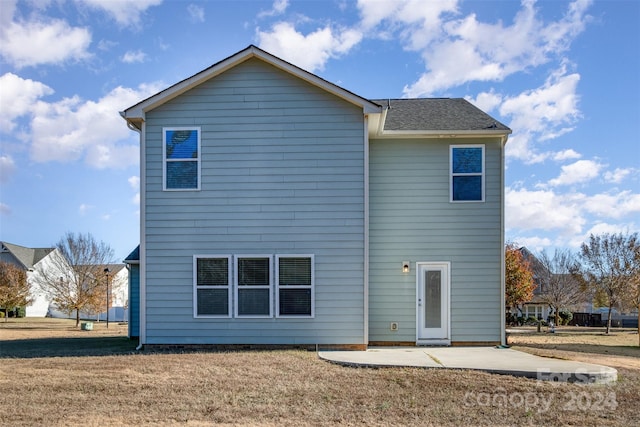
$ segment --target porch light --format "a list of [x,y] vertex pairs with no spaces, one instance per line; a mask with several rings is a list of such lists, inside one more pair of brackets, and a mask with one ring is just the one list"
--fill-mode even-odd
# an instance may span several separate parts
[[409,273],[410,271],[410,261],[403,261],[402,266],[402,272],[405,273]]

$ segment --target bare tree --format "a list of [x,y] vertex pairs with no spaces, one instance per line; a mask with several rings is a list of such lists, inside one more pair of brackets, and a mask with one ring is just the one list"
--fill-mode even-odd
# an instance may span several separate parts
[[640,348],[640,240],[639,242],[636,233],[629,238],[627,243],[628,249],[626,252],[631,256],[631,263],[633,266],[630,273],[627,295],[625,299],[626,303],[637,310],[637,316],[638,322],[637,326],[638,332],[638,344]]
[[590,235],[588,242],[581,244],[581,257],[583,261],[583,271],[586,281],[592,289],[604,296],[608,309],[606,333],[610,334],[612,308],[621,306],[626,302],[634,299],[634,287],[637,283],[640,268],[638,250],[638,233],[628,234],[612,234],[606,233],[601,235]]
[[80,324],[80,312],[84,309],[97,306],[100,299],[106,292],[106,283],[103,270],[104,266],[112,262],[114,256],[112,248],[104,242],[97,242],[91,234],[74,233],[69,232],[56,244],[57,254],[51,258],[52,268],[38,267],[36,279],[41,289],[47,293],[55,304],[62,310],[70,314],[75,310],[76,314],[76,327]]
[[578,280],[574,274],[579,267],[575,256],[571,251],[567,250],[556,249],[552,257],[548,255],[546,251],[542,251],[537,258],[537,262],[533,263],[534,274],[540,285],[540,291],[539,298],[551,307],[554,313],[554,323],[558,325],[558,318],[560,309],[568,309],[584,301],[585,297],[585,290],[580,280]]
[[11,263],[0,261],[0,307],[3,307],[5,312],[5,322],[7,322],[9,308],[29,305],[32,301],[30,285],[28,282],[26,272],[17,266]]

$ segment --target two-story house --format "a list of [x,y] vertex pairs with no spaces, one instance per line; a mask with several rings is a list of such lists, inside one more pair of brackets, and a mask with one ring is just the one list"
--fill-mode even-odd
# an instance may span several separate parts
[[140,133],[141,244],[127,260],[132,268],[131,308],[138,330],[131,331],[145,345],[298,345],[362,349],[371,344],[498,344],[504,340],[504,147],[511,130],[463,99],[366,99],[251,45],[245,49],[121,112],[129,127]]

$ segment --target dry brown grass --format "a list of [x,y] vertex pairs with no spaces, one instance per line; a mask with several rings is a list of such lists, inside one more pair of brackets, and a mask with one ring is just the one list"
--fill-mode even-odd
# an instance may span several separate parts
[[[356,425],[572,425],[589,426],[612,425],[622,426],[639,425],[640,368],[620,367],[621,381],[614,386],[582,386],[573,384],[543,383],[528,379],[466,371],[411,369],[362,369],[342,367],[319,360],[313,352],[289,351],[215,353],[135,353],[135,344],[122,337],[122,326],[105,331],[102,323],[92,332],[77,332],[69,322],[48,319],[38,322],[0,323],[0,421],[8,425],[186,425],[191,426],[221,424],[246,425],[318,425],[333,424]],[[67,353],[55,349],[71,338],[79,340]],[[571,404],[576,397],[583,400],[574,409]],[[41,353],[55,355],[40,357],[37,353],[39,344]],[[600,396],[608,398],[608,403],[598,401]],[[542,399],[551,403],[548,409],[543,404]],[[638,354],[620,357],[637,358]]]

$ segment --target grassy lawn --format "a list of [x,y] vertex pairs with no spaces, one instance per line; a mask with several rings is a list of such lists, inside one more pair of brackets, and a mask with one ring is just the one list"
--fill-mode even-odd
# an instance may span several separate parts
[[528,379],[466,371],[392,368],[366,369],[342,367],[319,360],[315,353],[301,351],[156,353],[135,351],[136,343],[126,339],[126,326],[111,323],[108,331],[103,323],[94,324],[94,331],[75,330],[73,321],[54,319],[9,319],[7,323],[0,321],[0,421],[6,425],[88,426],[121,425],[305,425],[343,424],[348,425],[530,425],[623,426],[640,425],[640,350],[637,346],[637,334],[619,331],[612,338],[587,329],[550,334],[530,332],[511,335],[509,342],[517,348],[538,354],[607,364],[618,369],[620,379],[616,385],[601,386],[540,382]]

